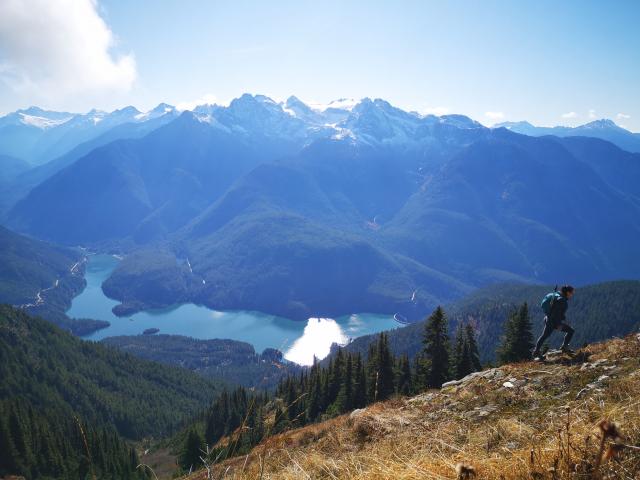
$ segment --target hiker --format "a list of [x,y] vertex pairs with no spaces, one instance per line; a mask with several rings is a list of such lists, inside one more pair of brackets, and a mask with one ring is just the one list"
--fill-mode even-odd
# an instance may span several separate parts
[[559,330],[566,333],[561,348],[562,352],[571,354],[575,353],[569,348],[569,344],[574,333],[574,329],[565,322],[565,314],[568,307],[568,301],[574,294],[574,287],[570,285],[564,285],[559,292],[555,291],[548,295],[543,299],[542,306],[546,314],[544,318],[545,327],[542,334],[537,341],[533,354],[533,358],[543,358],[540,350],[545,341],[548,339],[554,330]]

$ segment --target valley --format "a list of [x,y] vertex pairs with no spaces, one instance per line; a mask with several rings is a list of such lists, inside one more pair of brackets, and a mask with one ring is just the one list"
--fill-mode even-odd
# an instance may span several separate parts
[[219,2],[215,1],[0,0],[0,480],[445,480],[639,480],[640,472],[640,65],[640,2],[430,1]]
[[333,343],[344,344],[356,337],[399,327],[390,315],[355,314],[334,319],[310,319],[306,321],[296,321],[252,311],[217,311],[193,304],[185,304],[157,310],[143,311],[127,317],[117,317],[111,309],[119,303],[108,298],[102,291],[102,284],[116,268],[119,260],[110,255],[89,255],[85,271],[86,287],[72,302],[67,314],[70,318],[90,318],[110,322],[109,326],[83,337],[90,340],[100,340],[109,337],[128,335],[141,335],[147,328],[158,328],[161,334],[177,335],[199,339],[228,339],[250,343],[258,353],[271,347],[283,351],[285,359],[304,365],[312,364],[314,354],[319,360],[327,355]]

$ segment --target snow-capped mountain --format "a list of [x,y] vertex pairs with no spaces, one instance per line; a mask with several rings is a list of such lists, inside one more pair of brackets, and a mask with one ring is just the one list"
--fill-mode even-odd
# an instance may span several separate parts
[[537,136],[552,135],[561,137],[580,136],[599,138],[610,142],[625,150],[632,152],[640,152],[640,135],[631,132],[619,126],[613,121],[609,119],[600,119],[575,127],[562,126],[546,127],[537,127],[526,121],[514,122],[505,122],[495,125],[494,128],[505,128],[515,132],[530,136]]
[[[80,144],[101,136],[112,129],[125,124],[137,124],[163,118],[168,121],[178,116],[175,107],[163,103],[144,114],[131,105],[111,112],[93,109],[85,114],[44,110],[36,107],[15,111],[0,118],[0,153],[24,160],[35,165],[43,164],[64,154]],[[122,132],[122,137],[127,138],[126,132]],[[167,122],[159,122],[158,125]]]
[[71,119],[75,114],[67,112],[60,112],[44,110],[38,107],[32,106],[26,109],[22,109],[8,114],[0,118],[0,128],[4,128],[8,126],[24,126],[37,128],[42,130],[54,127],[62,124]]
[[[407,148],[420,148],[433,143],[435,137],[444,142],[447,131],[457,143],[464,130],[472,139],[476,133],[485,129],[481,124],[463,115],[422,115],[416,112],[408,112],[382,99],[359,99],[341,98],[324,104],[306,103],[294,96],[278,102],[265,95],[244,94],[226,105],[208,104],[195,107],[189,114],[215,128],[238,135],[285,139],[296,144],[306,145],[320,138],[347,139],[356,144],[371,145],[401,145]],[[49,111],[34,107],[14,112],[0,118],[0,153],[28,161],[33,164],[43,164],[68,152],[80,144],[99,137],[118,128],[109,138],[128,138],[126,125],[149,123],[149,131],[178,117],[181,113],[173,106],[162,103],[145,113],[132,106],[108,112],[94,109],[84,114]],[[496,125],[529,136],[553,135],[558,136],[589,136],[607,140],[628,151],[640,152],[640,138],[609,120],[602,119],[577,127],[537,127],[527,122],[507,122]]]
[[352,99],[341,99],[324,104],[306,104],[293,95],[283,102],[277,102],[267,96],[245,94],[231,102],[228,106],[212,105],[202,105],[195,108],[192,113],[201,121],[208,123],[216,128],[249,136],[260,136],[286,138],[306,144],[319,138],[347,139],[356,144],[369,145],[399,145],[409,148],[415,148],[432,143],[434,135],[438,135],[443,128],[486,130],[482,125],[463,115],[447,115],[440,117],[432,115],[423,116],[415,112],[407,112],[380,98],[372,99],[366,98],[356,101]]

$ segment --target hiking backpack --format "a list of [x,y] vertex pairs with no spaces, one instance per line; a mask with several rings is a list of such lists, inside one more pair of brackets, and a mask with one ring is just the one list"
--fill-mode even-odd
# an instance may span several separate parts
[[556,300],[558,300],[561,296],[557,289],[557,285],[553,292],[546,294],[541,301],[540,305],[544,313],[548,316],[551,312],[554,304]]

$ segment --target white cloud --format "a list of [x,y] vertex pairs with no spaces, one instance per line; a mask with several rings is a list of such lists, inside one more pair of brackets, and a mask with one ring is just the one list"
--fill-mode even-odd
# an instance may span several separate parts
[[617,119],[630,119],[631,117],[630,115],[622,113],[618,113],[616,116]]
[[427,107],[420,110],[420,113],[427,115],[433,115],[440,116],[448,114],[450,112],[450,108],[442,106],[437,106],[435,107]]
[[0,82],[5,84],[18,95],[33,99],[60,102],[62,98],[90,94],[107,94],[130,91],[136,77],[136,64],[132,54],[114,56],[111,51],[117,41],[111,30],[98,13],[97,0],[1,0],[0,5]]
[[565,113],[560,116],[565,119],[571,119],[579,117],[577,113],[572,111],[572,112]]
[[499,120],[504,119],[505,116],[503,112],[490,111],[488,111],[484,114],[488,119],[493,120]]
[[197,99],[189,101],[181,101],[176,103],[176,109],[181,111],[186,110],[192,110],[196,107],[202,105],[208,105],[217,103],[220,104],[217,100],[216,96],[210,93],[207,93]]
[[588,112],[588,118],[591,119],[596,119],[596,111],[594,109],[590,109]]

